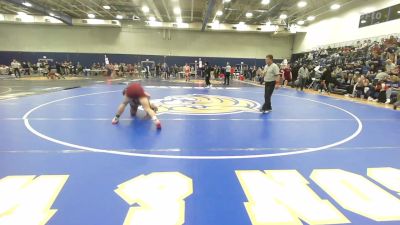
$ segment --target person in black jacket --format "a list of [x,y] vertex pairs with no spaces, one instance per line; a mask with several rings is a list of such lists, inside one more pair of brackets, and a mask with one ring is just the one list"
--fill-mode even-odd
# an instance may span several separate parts
[[63,78],[64,79],[65,79],[64,75],[62,73],[62,67],[61,63],[57,62],[56,61],[55,66],[56,72],[55,70],[56,74],[57,74]]
[[211,87],[210,79],[211,77],[211,69],[212,71],[211,67],[210,67],[208,62],[206,62],[205,65],[205,80],[206,86],[207,88]]
[[28,64],[29,63],[23,62],[22,67],[24,71],[24,75],[31,75],[30,72],[30,68]]
[[62,67],[60,63],[58,62],[56,62],[55,66],[56,64],[56,68],[57,72],[59,74],[63,73],[61,71],[61,67]]
[[330,82],[331,82],[332,78],[332,71],[333,71],[330,65],[329,64],[323,73],[321,77],[320,84],[320,91],[321,93],[323,89],[324,90],[328,93],[329,93],[329,91],[328,87]]

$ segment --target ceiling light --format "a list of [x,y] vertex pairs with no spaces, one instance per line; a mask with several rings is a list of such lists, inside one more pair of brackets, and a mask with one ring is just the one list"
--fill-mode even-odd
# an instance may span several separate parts
[[266,5],[270,3],[270,0],[262,0],[261,4]]
[[180,17],[179,16],[176,20],[177,23],[182,23],[183,21],[184,20]]
[[143,5],[142,10],[144,13],[148,13],[150,10],[148,6],[144,6]]
[[178,23],[177,26],[179,28],[189,28],[189,24],[187,23]]
[[231,2],[231,0],[223,0],[223,3],[227,3]]
[[136,16],[134,16],[133,15],[132,20],[136,21],[140,20],[140,17]]
[[22,4],[28,7],[32,7],[32,4],[28,2],[23,2]]
[[340,8],[341,6],[338,4],[333,4],[333,6],[332,4],[330,8],[333,10],[336,10]]
[[305,23],[305,21],[303,20],[301,20],[296,23],[299,25],[304,25]]
[[253,15],[253,13],[249,12],[247,14],[246,12],[246,17],[249,18],[251,18]]
[[89,15],[88,13],[88,17],[92,19],[95,18],[95,15],[90,13]]
[[273,25],[272,26],[270,22],[267,22],[267,24],[263,26],[259,27],[261,28],[261,31],[268,32],[274,32],[278,30],[280,28],[277,26]]
[[55,14],[51,13],[49,13],[50,16],[55,17]]
[[22,19],[21,20],[21,22],[28,23],[33,23],[34,21],[34,17],[26,14],[25,12],[18,12],[18,18]]
[[121,15],[117,15],[116,18],[120,20],[124,19],[123,18],[123,16]]
[[305,1],[299,1],[301,2],[297,2],[299,3],[297,4],[299,8],[303,8],[303,7],[307,6],[307,2]]
[[398,13],[399,14],[400,14],[400,10],[396,12]]
[[151,22],[156,21],[156,18],[154,16],[150,16],[149,19],[149,21],[153,21]]
[[0,14],[0,21],[4,21],[5,19],[4,15],[2,14]]
[[57,19],[54,18],[49,16],[45,16],[45,18],[47,21],[45,22],[56,23],[63,23]]
[[289,29],[290,33],[297,33],[299,27],[295,24],[291,24],[293,25],[290,25]]
[[280,17],[280,19],[287,19],[288,16],[285,14],[281,14]]
[[315,16],[308,16],[307,19],[308,21],[312,21],[315,20]]
[[104,5],[103,8],[107,10],[110,10],[112,8],[110,6],[106,5]]
[[150,20],[149,25],[153,27],[158,27],[162,26],[162,23],[157,21],[151,21]]
[[223,14],[223,12],[219,10],[219,11],[216,12],[217,17],[218,16],[222,16]]
[[214,20],[211,26],[213,30],[214,29],[219,29],[220,27],[220,21],[218,20]]
[[365,20],[361,20],[361,24],[364,24],[368,21]]
[[181,14],[181,9],[179,7],[175,7],[177,8],[174,8],[173,12],[174,10],[174,14],[178,15]]
[[105,21],[100,19],[88,19],[87,22],[88,24],[97,25],[105,24]]
[[245,22],[239,22],[239,23],[236,27],[237,30],[240,31],[244,31],[248,30],[248,26],[246,26]]
[[18,17],[21,19],[22,22],[27,23],[33,23],[34,21],[34,17],[26,14],[27,13],[20,14],[20,12]]

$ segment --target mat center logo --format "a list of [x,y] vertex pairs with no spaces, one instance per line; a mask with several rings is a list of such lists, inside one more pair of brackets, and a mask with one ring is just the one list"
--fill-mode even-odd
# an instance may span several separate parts
[[169,96],[162,99],[153,100],[158,107],[160,114],[169,114],[192,115],[208,115],[231,114],[247,112],[257,112],[260,107],[260,103],[250,100],[230,97],[226,96],[207,95],[195,94],[190,95],[185,95]]

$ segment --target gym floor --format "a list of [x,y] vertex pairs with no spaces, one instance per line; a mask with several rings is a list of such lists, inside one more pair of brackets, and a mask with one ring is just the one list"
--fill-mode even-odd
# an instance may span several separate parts
[[[12,192],[30,203],[23,209],[32,213],[31,217],[16,218],[10,208],[10,220],[4,224],[23,224],[24,219],[50,225],[63,224],[73,225],[158,224],[218,225],[283,224],[353,224],[364,225],[400,223],[400,172],[399,168],[400,148],[400,112],[329,97],[283,89],[276,90],[273,97],[273,112],[261,115],[258,111],[263,101],[263,88],[236,82],[230,88],[215,84],[210,90],[203,87],[201,82],[140,81],[160,109],[159,114],[163,127],[159,132],[141,111],[136,118],[130,117],[128,108],[117,126],[112,126],[111,121],[122,98],[122,91],[129,80],[118,80],[103,82],[96,80],[73,82],[65,86],[51,83],[60,89],[52,89],[41,83],[32,83],[28,89],[19,81],[9,81],[8,86],[17,88],[8,91],[3,84],[0,95],[5,96],[0,102],[0,178],[0,188],[7,188],[6,182],[21,185]],[[0,196],[0,205],[10,205],[11,198]],[[17,95],[21,92],[32,92],[26,95]]]

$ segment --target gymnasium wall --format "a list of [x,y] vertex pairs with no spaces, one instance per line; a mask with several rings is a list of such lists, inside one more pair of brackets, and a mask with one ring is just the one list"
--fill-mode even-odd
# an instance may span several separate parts
[[[0,36],[0,54],[10,54],[8,52],[13,52],[52,53],[76,54],[80,53],[100,55],[101,54],[104,60],[104,53],[111,54],[132,55],[132,57],[139,57],[144,58],[148,55],[153,56],[188,57],[203,57],[249,59],[253,60],[258,59],[264,59],[266,54],[273,54],[277,59],[281,59],[290,57],[293,37],[285,37],[273,38],[266,34],[229,32],[207,32],[172,30],[170,35],[162,30],[152,29],[128,28],[87,27],[77,26],[72,27],[56,25],[32,25],[10,24],[0,24],[1,35]],[[6,57],[0,57],[1,60]]]
[[306,28],[307,33],[300,33],[295,36],[293,52],[296,53],[308,51],[319,46],[344,42],[367,38],[374,37],[396,33],[400,33],[400,19],[387,22],[362,28],[358,28],[361,11],[367,8],[371,8],[374,11],[394,5],[399,4],[400,0],[358,0],[343,8],[333,12],[329,12],[323,20],[313,23]]

